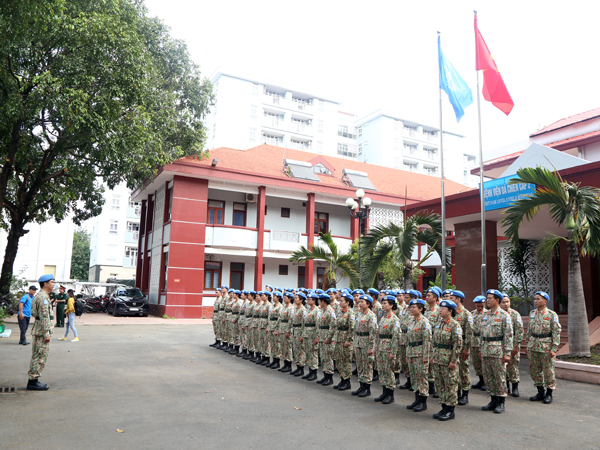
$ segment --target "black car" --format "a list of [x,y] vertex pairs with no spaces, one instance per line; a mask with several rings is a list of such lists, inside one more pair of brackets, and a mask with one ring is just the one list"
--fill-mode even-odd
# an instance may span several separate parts
[[114,292],[109,301],[107,309],[107,313],[112,314],[115,316],[128,315],[137,315],[147,317],[149,313],[149,305],[147,300],[138,288],[121,288]]

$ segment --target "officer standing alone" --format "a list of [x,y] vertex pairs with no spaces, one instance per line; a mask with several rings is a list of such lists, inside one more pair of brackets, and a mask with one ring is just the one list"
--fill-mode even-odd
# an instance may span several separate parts
[[32,332],[33,337],[32,354],[30,369],[28,373],[29,378],[27,386],[27,390],[49,390],[48,385],[40,382],[39,378],[46,364],[48,356],[51,337],[53,333],[53,328],[50,315],[51,311],[51,303],[49,295],[54,288],[54,276],[51,274],[46,274],[39,278],[40,290],[32,301],[31,313],[35,320]]

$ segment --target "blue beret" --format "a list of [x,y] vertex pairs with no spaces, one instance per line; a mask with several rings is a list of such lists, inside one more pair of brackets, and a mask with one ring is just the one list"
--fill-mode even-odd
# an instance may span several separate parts
[[422,296],[420,292],[416,290],[411,290],[407,291],[408,294],[414,296],[418,298],[422,298],[420,297]]
[[431,293],[437,296],[438,297],[440,296],[438,291],[437,290],[433,288],[430,288],[426,290],[426,294],[429,293]]
[[247,294],[254,295],[256,295],[256,292],[254,291],[247,291]]
[[325,294],[317,294],[319,299],[330,300],[330,299],[329,295]]
[[465,296],[463,292],[459,290],[452,290],[451,293],[452,296],[458,297],[464,300]]
[[45,274],[41,276],[38,281],[41,283],[42,282],[46,282],[54,279],[54,275],[50,274]]
[[228,293],[235,293],[235,290],[234,289],[230,289],[229,288]]
[[292,299],[294,298],[294,294],[288,291],[286,291],[283,295],[288,297]]
[[546,292],[540,291],[539,291],[534,294],[535,295],[539,295],[546,299],[546,301],[549,301],[549,296]]
[[347,292],[344,292],[342,295],[342,297],[348,300],[353,300],[353,298],[351,294]]
[[359,297],[360,300],[364,300],[372,304],[373,302],[373,298],[368,295],[364,294]]
[[221,289],[225,289],[229,290],[229,289],[228,285],[223,285],[222,284]]
[[274,288],[270,285],[268,284],[264,286],[271,289],[272,289]]
[[502,300],[503,296],[502,292],[498,291],[500,290],[493,289],[489,289],[486,294],[491,294],[495,296],[500,300]]
[[453,292],[451,289],[447,289],[443,291],[442,295],[444,295],[448,294],[452,295],[452,291]]
[[268,291],[263,291],[263,294],[268,296],[271,297],[272,295],[272,293]]
[[335,288],[329,288],[326,292],[326,294],[336,293],[337,291],[337,289]]
[[477,304],[478,303],[485,303],[486,299],[486,297],[482,295],[481,295],[474,297],[473,303]]
[[367,291],[368,294],[374,295],[378,295],[380,294],[378,290],[373,288],[369,288]]
[[382,290],[381,293],[383,293],[385,295],[389,295],[390,291],[388,290]]
[[351,294],[354,295],[358,294],[359,295],[363,295],[366,293],[361,289],[356,289],[352,291]]
[[454,301],[446,300],[442,300],[439,304],[440,307],[447,307],[455,310],[457,307],[456,303],[452,302]]
[[321,289],[317,289],[313,292],[317,292],[315,293],[320,294],[321,294],[326,292]]
[[307,296],[307,295],[301,292],[300,291],[297,295],[301,298],[305,300],[306,300]]
[[280,291],[280,292],[283,290],[279,287],[275,287],[274,290],[276,291]]
[[306,296],[307,298],[311,298],[317,300],[315,299],[319,299],[320,294],[315,293],[311,293]]
[[277,297],[281,297],[280,298],[282,297],[282,293],[279,291],[274,291],[273,295]]
[[387,301],[391,304],[395,304],[397,301],[396,297],[395,297],[391,295],[387,295],[381,300],[385,300]]
[[241,291],[239,290],[234,290],[234,293],[237,295],[241,295]]
[[416,299],[412,299],[409,303],[409,305],[422,304],[420,305],[426,306],[426,302],[422,299],[418,298]]

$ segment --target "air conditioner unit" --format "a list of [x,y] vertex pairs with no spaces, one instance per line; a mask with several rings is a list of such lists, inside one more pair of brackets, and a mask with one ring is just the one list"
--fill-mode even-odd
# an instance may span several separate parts
[[304,110],[304,105],[302,104],[298,104],[298,109],[300,110]]
[[246,194],[246,202],[249,203],[256,203],[257,201],[257,195],[255,194]]

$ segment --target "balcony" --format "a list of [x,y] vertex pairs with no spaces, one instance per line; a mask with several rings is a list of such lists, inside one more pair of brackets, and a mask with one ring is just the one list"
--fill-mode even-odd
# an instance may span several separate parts
[[272,116],[268,116],[264,115],[262,121],[262,126],[267,127],[276,128],[280,128],[284,125],[283,117],[280,118]]
[[137,264],[137,257],[135,257],[125,256],[123,259],[123,268],[136,268]]
[[314,106],[310,103],[307,102],[300,99],[291,99],[280,96],[274,95],[270,93],[265,93],[262,97],[262,104],[270,106],[276,106],[287,109],[293,111],[297,111],[308,114],[313,115],[314,113]]
[[286,128],[290,131],[292,132],[304,134],[313,134],[313,127],[309,123],[297,122],[291,122]]
[[133,243],[137,244],[138,243],[139,235],[139,231],[126,231],[125,236],[125,243]]
[[242,228],[222,226],[206,226],[206,237],[205,246],[224,247],[255,250],[257,246],[257,231]]
[[405,156],[416,159],[430,161],[439,162],[439,155],[437,151],[435,153],[432,151],[420,150],[417,148],[409,146],[405,146],[402,153]]
[[141,212],[141,206],[133,206],[135,207],[129,206],[127,209],[127,218],[130,218],[139,219]]
[[309,151],[312,147],[312,142],[310,141],[303,142],[291,140],[288,146],[290,148],[303,151]]

